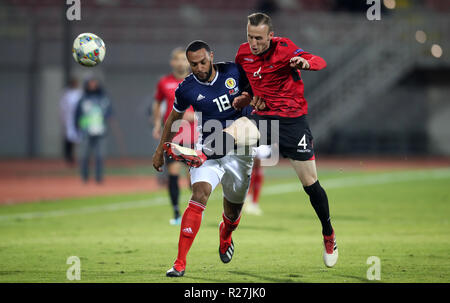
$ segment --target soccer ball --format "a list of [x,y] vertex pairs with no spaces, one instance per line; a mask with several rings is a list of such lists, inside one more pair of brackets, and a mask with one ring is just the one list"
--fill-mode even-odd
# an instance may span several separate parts
[[73,45],[72,54],[76,62],[84,66],[91,67],[95,66],[103,61],[106,51],[105,44],[101,38],[94,34],[90,33],[82,33],[75,39]]

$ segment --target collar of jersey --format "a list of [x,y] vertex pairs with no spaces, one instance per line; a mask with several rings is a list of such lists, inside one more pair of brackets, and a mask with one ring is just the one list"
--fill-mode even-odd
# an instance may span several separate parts
[[219,75],[219,72],[217,68],[216,73],[216,75],[212,81],[210,82],[203,82],[199,80],[198,80],[194,74],[192,74],[194,78],[198,83],[203,85],[210,86],[214,85],[214,84],[216,81]]
[[273,45],[272,38],[269,43],[270,43],[269,46],[269,48],[262,53],[256,56],[262,57],[268,53],[272,48]]

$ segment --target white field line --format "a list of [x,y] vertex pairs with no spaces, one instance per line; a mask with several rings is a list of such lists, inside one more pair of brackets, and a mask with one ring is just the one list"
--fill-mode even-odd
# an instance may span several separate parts
[[[401,182],[416,180],[439,179],[450,178],[450,169],[437,169],[437,170],[385,173],[377,175],[350,177],[336,178],[325,180],[321,183],[325,189],[363,186]],[[168,199],[165,197],[154,197],[156,198],[142,200],[114,203],[96,206],[83,207],[63,210],[17,213],[16,214],[0,215],[0,222],[15,220],[22,220],[38,218],[61,217],[61,216],[85,214],[140,208],[145,208],[153,206],[164,205],[168,204]],[[274,195],[299,191],[303,188],[299,182],[283,184],[273,185],[263,187],[262,195]],[[214,193],[211,197],[212,200],[221,199],[222,195]]]
[[[384,173],[376,175],[335,178],[320,181],[321,185],[326,189],[362,186],[384,184],[399,182],[404,182],[417,180],[438,179],[450,178],[450,169],[436,169],[436,170],[401,172],[396,172]],[[303,189],[299,181],[293,183],[289,183],[269,186],[266,188],[263,187],[262,192],[263,195],[277,194],[293,192]]]
[[95,213],[110,211],[124,210],[129,209],[144,208],[152,206],[168,204],[167,199],[162,197],[155,197],[157,198],[149,199],[132,201],[108,204],[96,206],[84,207],[62,210],[49,211],[33,212],[19,213],[7,215],[0,215],[0,222],[18,219],[23,219],[21,220],[39,218],[57,217],[69,215],[73,215]]

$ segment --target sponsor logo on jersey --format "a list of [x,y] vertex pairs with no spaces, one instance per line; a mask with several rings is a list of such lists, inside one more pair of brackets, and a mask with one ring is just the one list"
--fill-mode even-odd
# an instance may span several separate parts
[[199,94],[197,98],[197,101],[199,101],[205,98],[206,97],[201,94]]
[[227,78],[225,82],[225,86],[229,89],[233,89],[236,85],[236,80],[235,82],[234,78]]
[[254,59],[250,58],[244,58],[245,61],[254,62]]

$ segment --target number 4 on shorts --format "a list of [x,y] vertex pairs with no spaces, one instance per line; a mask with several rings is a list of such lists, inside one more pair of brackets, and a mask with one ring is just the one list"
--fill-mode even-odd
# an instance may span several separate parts
[[305,148],[306,150],[307,145],[306,140],[306,134],[304,134],[300,141],[299,140],[298,146],[302,146],[304,150]]

